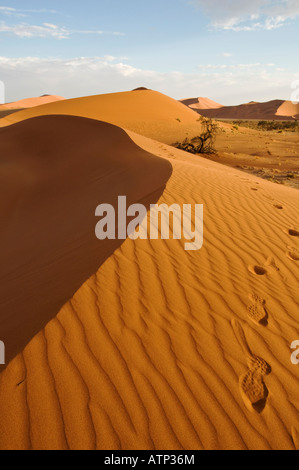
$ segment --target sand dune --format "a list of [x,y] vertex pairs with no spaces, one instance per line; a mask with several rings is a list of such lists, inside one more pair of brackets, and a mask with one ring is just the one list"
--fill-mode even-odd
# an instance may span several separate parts
[[[126,240],[102,265],[14,360],[0,376],[0,448],[21,449],[296,449],[299,441],[298,369],[290,363],[290,343],[298,338],[298,253],[299,245],[298,192],[294,189],[278,186],[213,162],[196,157],[133,133],[129,135],[144,151],[138,150],[124,134],[107,125],[53,116],[40,121],[29,121],[2,131],[2,138],[20,136],[18,142],[29,146],[28,131],[39,125],[43,131],[38,141],[43,149],[50,144],[51,152],[30,157],[32,149],[27,147],[25,169],[17,152],[6,170],[15,177],[15,189],[7,188],[16,219],[9,228],[10,234],[24,225],[17,215],[27,207],[26,216],[44,210],[53,223],[42,228],[47,231],[55,223],[61,230],[50,244],[40,243],[37,238],[27,242],[25,254],[16,247],[25,246],[19,229],[13,236],[12,246],[19,256],[12,256],[9,273],[3,273],[0,278],[16,282],[14,291],[26,297],[26,302],[44,287],[44,273],[36,270],[35,257],[47,256],[46,271],[53,266],[52,283],[63,285],[84,259],[77,260],[77,251],[88,235],[80,232],[89,224],[83,218],[102,197],[113,199],[116,190],[128,191],[128,175],[135,198],[140,198],[151,191],[152,185],[160,189],[169,175],[169,162],[174,170],[159,201],[167,204],[204,203],[205,213],[204,246],[201,251],[186,253],[180,240]],[[64,124],[67,137],[56,145],[45,129],[60,129]],[[79,230],[69,250],[60,242],[69,238],[71,229]],[[85,145],[92,164],[86,168],[80,157]],[[6,308],[4,325],[15,320],[10,308]],[[72,267],[60,274],[60,256]],[[27,278],[34,279],[35,292],[27,291]],[[73,123],[86,138],[79,142]],[[62,184],[71,168],[71,183]],[[116,148],[112,138],[116,133],[120,137]],[[63,154],[71,143],[72,149],[64,160]],[[145,151],[163,158],[165,165],[155,158]],[[102,184],[103,165],[108,174]],[[88,109],[97,112],[90,101]],[[97,265],[90,259],[89,269]],[[129,149],[124,158],[122,147]],[[35,312],[28,311],[32,321]]]
[[53,95],[44,95],[42,96],[33,98],[29,98],[13,102],[0,105],[0,111],[4,110],[19,109],[30,108],[50,103],[60,101],[65,99],[61,97]]
[[185,105],[193,109],[197,110],[198,109],[218,109],[223,107],[223,105],[209,99],[210,98],[204,98],[200,97],[198,98],[194,98],[182,100],[180,102]]
[[105,121],[157,140],[172,144],[180,140],[184,140],[187,136],[193,137],[201,132],[201,126],[198,120],[198,115],[193,111],[175,100],[155,91],[147,90],[140,90],[129,92],[101,95],[75,99],[62,101],[41,106],[25,110],[6,117],[0,120],[0,127],[15,123],[33,117],[52,114],[65,114],[78,116]]
[[1,339],[6,345],[7,362],[23,349],[31,338],[42,329],[84,282],[88,279],[122,242],[116,240],[99,243],[95,236],[95,208],[102,203],[111,203],[115,206],[119,195],[127,195],[129,203],[142,201],[146,204],[155,203],[162,192],[166,181],[171,173],[171,163],[148,154],[135,145],[124,131],[109,124],[70,116],[46,116],[28,120],[0,130],[0,208],[1,226],[0,243],[2,248],[0,255],[0,325]]
[[196,103],[197,98],[193,100],[182,100],[182,103],[195,110],[200,114],[210,118],[225,119],[241,119],[248,120],[252,119],[265,120],[282,120],[299,119],[299,104],[295,105],[290,101],[276,100],[263,103],[252,102],[236,106],[223,106],[215,104],[210,106],[200,99],[199,99],[199,107]]
[[277,113],[277,115],[282,116],[291,116],[297,118],[295,119],[299,119],[299,103],[295,104],[290,101],[286,101],[278,108]]

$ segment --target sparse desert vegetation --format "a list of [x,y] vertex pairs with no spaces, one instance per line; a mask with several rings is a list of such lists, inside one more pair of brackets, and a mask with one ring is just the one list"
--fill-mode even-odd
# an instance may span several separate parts
[[201,116],[198,120],[202,127],[202,133],[199,135],[191,139],[187,138],[181,143],[177,142],[173,145],[177,148],[193,154],[210,154],[215,153],[215,142],[219,127],[216,121]]
[[284,132],[282,131],[291,132],[299,132],[299,121],[295,121],[287,120],[289,121],[269,120],[259,120],[261,121],[255,120],[227,120],[217,119],[218,122],[224,122],[232,125],[234,129],[239,130],[239,127],[243,127],[263,131],[273,131]]

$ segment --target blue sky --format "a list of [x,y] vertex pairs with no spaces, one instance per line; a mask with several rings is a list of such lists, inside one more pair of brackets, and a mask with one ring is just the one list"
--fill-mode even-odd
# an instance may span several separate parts
[[62,0],[42,1],[8,0],[0,3],[0,78],[6,86],[6,102],[47,93],[71,97],[128,90],[138,86],[148,86],[178,99],[196,96],[207,96],[223,104],[236,104],[253,100],[264,101],[277,98],[290,99],[292,82],[299,79],[298,49],[299,45],[299,0],[252,0],[248,2],[237,0],[107,0]]

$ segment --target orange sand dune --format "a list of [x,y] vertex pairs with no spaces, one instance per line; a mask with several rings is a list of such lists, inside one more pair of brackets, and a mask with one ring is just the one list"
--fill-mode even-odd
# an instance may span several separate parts
[[26,108],[30,108],[50,103],[60,101],[65,99],[61,97],[53,95],[42,95],[44,96],[33,98],[29,98],[18,101],[0,105],[0,111],[3,110],[15,109]]
[[[56,146],[55,139],[43,134],[30,145],[53,149],[32,159],[28,148],[26,169],[19,165],[17,155],[5,171],[15,175],[15,189],[7,189],[15,214],[16,233],[7,239],[16,252],[2,279],[16,283],[14,292],[32,302],[41,291],[48,300],[53,298],[44,287],[44,270],[36,271],[36,257],[47,256],[45,271],[51,269],[56,279],[50,278],[50,284],[68,285],[73,270],[85,262],[77,254],[86,217],[92,217],[94,203],[121,190],[137,188],[141,197],[149,192],[152,184],[160,188],[166,179],[157,175],[168,171],[169,162],[174,170],[158,203],[204,203],[204,248],[197,252],[186,252],[181,240],[126,240],[64,306],[56,317],[41,330],[0,376],[0,449],[294,449],[299,448],[299,404],[298,400],[299,368],[291,363],[291,342],[299,338],[298,323],[299,196],[297,190],[279,186],[131,133],[130,137],[146,151],[165,159],[165,167],[157,160],[139,150],[121,133],[116,147],[112,136],[120,132],[104,125],[80,120],[77,134],[84,132],[85,140],[80,142],[75,131]],[[47,217],[43,228],[48,234],[48,218],[59,228],[51,243],[40,243],[36,237],[28,244],[26,254],[21,251],[24,222],[16,216],[26,205],[30,221],[43,210]],[[32,121],[6,130],[29,146],[28,130],[43,124]],[[69,249],[60,245],[64,229],[68,239],[70,227],[79,231]],[[52,130],[57,119],[57,131],[64,125],[71,131],[70,118],[55,118],[44,121]],[[106,163],[111,176],[104,185],[97,169]],[[96,171],[93,179],[85,168],[86,151]],[[16,318],[9,308],[5,308],[3,326]],[[71,267],[60,274],[61,256]],[[91,158],[98,142],[98,158]],[[68,171],[73,183],[68,183]]]
[[278,108],[277,113],[277,115],[282,116],[290,116],[299,119],[299,103],[295,104],[290,101],[286,101]]
[[69,116],[46,116],[28,120],[0,130],[0,211],[1,223],[0,246],[0,338],[6,345],[6,357],[8,361],[21,351],[35,334],[39,332],[77,290],[120,245],[122,241],[106,241],[99,243],[95,236],[95,208],[102,203],[112,203],[115,207],[118,196],[127,195],[128,203],[143,201],[147,204],[156,202],[171,172],[171,163],[147,153],[135,145],[123,130],[106,123]]
[[175,100],[155,91],[147,90],[139,90],[130,92],[118,93],[94,96],[62,101],[22,111],[6,117],[0,120],[0,126],[4,126],[30,118],[47,114],[62,114],[75,115],[105,121],[110,123],[133,131],[151,138],[171,144],[184,139],[188,136],[192,137],[201,133],[201,126],[199,122],[197,113]]
[[298,119],[299,115],[299,105],[295,105],[289,101],[275,100],[263,103],[252,102],[236,106],[215,106],[207,107],[205,104],[201,107],[193,103],[189,104],[187,99],[184,104],[197,111],[200,114],[210,118],[219,119],[233,119],[256,120],[254,119],[263,120],[285,120]]
[[179,101],[192,109],[218,109],[223,107],[223,105],[209,99],[210,98],[203,98],[201,97],[197,98],[192,98]]

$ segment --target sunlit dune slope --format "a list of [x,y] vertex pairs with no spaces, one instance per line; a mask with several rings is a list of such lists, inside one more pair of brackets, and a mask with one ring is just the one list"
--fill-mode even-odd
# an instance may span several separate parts
[[28,120],[0,130],[0,215],[1,221],[0,244],[0,338],[5,342],[7,362],[25,347],[32,337],[41,330],[75,292],[121,244],[122,240],[107,240],[101,243],[95,238],[96,208],[101,203],[109,203],[116,207],[118,196],[127,196],[129,204],[142,201],[146,206],[158,199],[171,172],[171,164],[142,150],[136,146],[124,131],[110,124],[77,117],[57,116],[46,116]]
[[[204,245],[201,251],[187,253],[181,240],[126,240],[64,306],[59,313],[30,343],[0,376],[0,448],[43,449],[290,449],[299,448],[299,406],[298,399],[299,369],[291,363],[290,343],[298,338],[298,256],[299,245],[298,192],[257,178],[130,133],[131,138],[143,149],[165,159],[174,170],[158,203],[204,204]],[[81,206],[89,193],[85,178],[82,174],[82,199],[74,198],[71,190],[70,205],[77,208],[63,213],[55,226],[62,227],[69,223],[80,232],[84,219],[76,216],[79,207],[85,213],[93,208]],[[114,193],[112,183],[124,157],[119,147],[108,146],[105,139],[109,163],[116,153],[120,158],[111,169],[112,177],[110,184],[97,191],[97,201]],[[65,252],[70,253],[66,261],[72,267],[61,275],[55,270],[55,283],[67,284],[76,264],[76,252],[65,247],[50,260],[55,267]],[[34,298],[40,293],[52,298],[43,288],[43,270],[33,285],[22,284],[14,288],[14,292],[21,290]],[[51,199],[56,198],[55,211],[64,206],[55,165],[51,177]],[[76,172],[77,162],[72,166],[73,155],[64,162],[62,153],[55,157],[55,151],[50,159],[63,160],[65,169],[59,181],[68,181],[68,172]],[[30,263],[33,247],[18,268],[24,279],[35,272]],[[160,172],[159,161],[154,163],[143,182],[150,185]],[[26,176],[26,184],[40,183],[42,192],[46,171],[36,176]],[[16,220],[15,246],[20,242],[22,221]],[[71,143],[78,145],[75,133],[62,148],[66,151]],[[140,156],[132,146],[135,169]],[[43,204],[43,213],[53,218],[52,212]],[[28,209],[37,198],[34,193],[28,200]],[[11,318],[11,309],[5,309],[6,323]],[[46,253],[51,252],[51,244],[43,244]],[[126,173],[122,180],[125,185],[130,174]],[[25,309],[20,304],[18,315]],[[12,274],[17,266],[12,265]]]
[[224,106],[208,98],[197,97],[199,98],[193,98],[181,100],[181,103],[191,108],[196,110],[201,109],[218,109],[223,107]]
[[64,114],[80,116],[105,121],[118,126],[128,129],[145,136],[171,144],[184,139],[188,136],[193,137],[201,132],[201,126],[198,120],[198,115],[193,111],[175,100],[155,91],[147,90],[134,91],[94,96],[62,101],[35,108],[25,110],[0,120],[0,126],[6,126],[12,123],[18,122],[31,117],[53,114]]
[[290,101],[286,101],[278,108],[277,113],[277,115],[282,116],[289,116],[296,117],[298,120],[299,118],[299,103],[296,104]]

